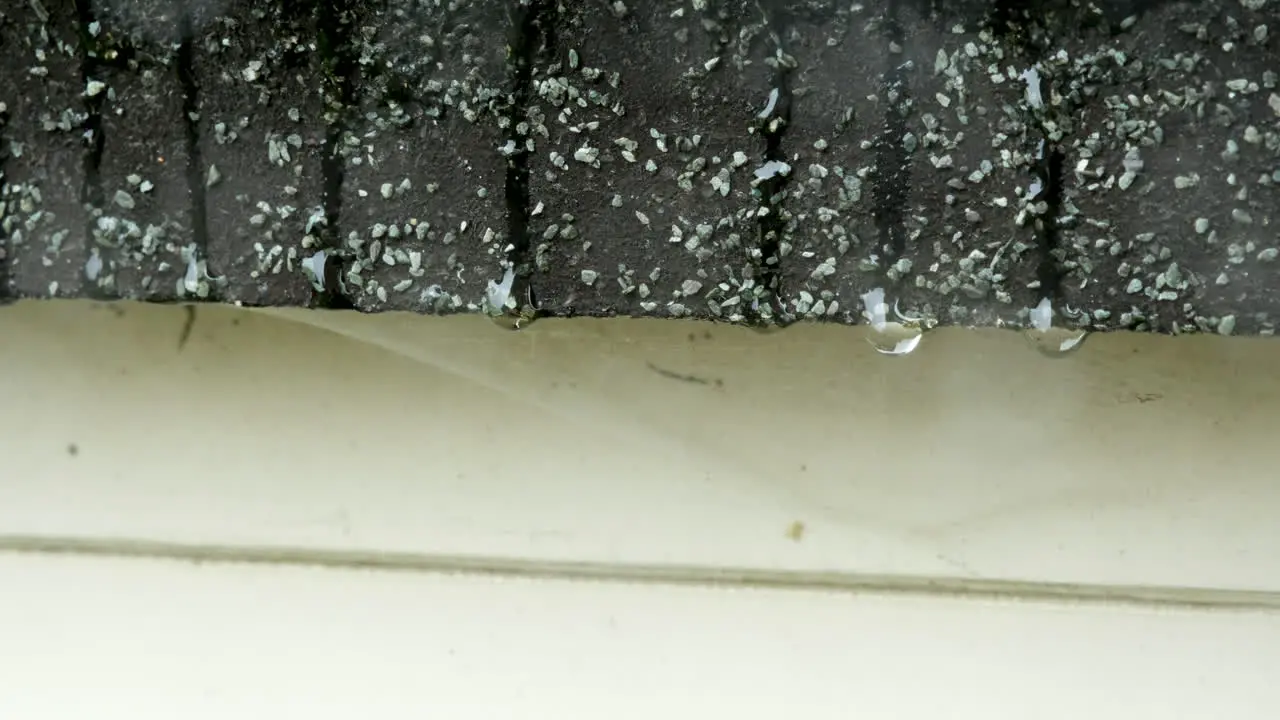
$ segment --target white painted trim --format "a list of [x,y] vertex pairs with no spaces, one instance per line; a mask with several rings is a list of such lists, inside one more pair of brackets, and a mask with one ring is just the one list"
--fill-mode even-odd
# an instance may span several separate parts
[[[660,322],[540,321],[524,332],[504,332],[477,318],[443,320],[292,313],[293,319],[330,322],[343,336],[248,311],[203,307],[185,350],[176,350],[185,315],[181,308],[128,306],[124,315],[82,303],[20,304],[0,312],[0,432],[8,447],[0,497],[0,533],[524,558],[1079,583],[1278,590],[1280,493],[1269,458],[1280,408],[1279,345],[1268,340],[1221,342],[1216,338],[1095,337],[1066,360],[1047,360],[1012,333],[933,332],[915,355],[881,358],[845,328],[796,328],[780,336],[722,327]],[[723,382],[704,386],[664,378],[649,366]]]
[[0,717],[31,719],[86,717],[140,720],[259,718],[443,717],[452,720],[602,718],[941,718],[996,720],[1271,718],[1280,702],[1280,616],[1242,613],[1199,613],[762,591],[740,591],[365,572],[0,555],[0,585],[6,589],[0,621]]
[[1280,485],[1272,472],[1275,418],[1280,417],[1280,344],[1207,338],[1096,337],[1070,358],[1047,360],[1012,333],[932,332],[910,357],[881,358],[847,328],[800,328],[778,335],[672,322],[539,322],[525,332],[505,333],[476,318],[433,320],[201,308],[182,351],[183,308],[24,303],[0,313],[0,718],[262,718],[299,717],[596,718],[711,717],[754,718],[1269,718],[1280,703],[1280,571]]

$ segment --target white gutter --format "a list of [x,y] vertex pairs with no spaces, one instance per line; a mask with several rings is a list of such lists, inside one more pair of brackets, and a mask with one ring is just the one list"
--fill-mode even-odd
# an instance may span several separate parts
[[[0,692],[0,717],[55,717],[65,708],[49,683],[88,688],[105,703],[137,700],[145,677],[155,712],[203,713],[192,693],[269,698],[263,662],[280,672],[277,692],[320,706],[391,710],[421,701],[425,686],[459,718],[623,707],[621,718],[673,710],[677,698],[737,717],[761,717],[786,700],[808,707],[807,717],[843,717],[855,706],[879,716],[938,717],[944,697],[960,698],[947,716],[1024,717],[1032,706],[1065,718],[1166,706],[1189,718],[1200,701],[1242,698],[1232,717],[1254,717],[1280,695],[1262,668],[1280,661],[1280,617],[1237,608],[1280,606],[1274,548],[1280,547],[1280,499],[1268,439],[1280,414],[1279,346],[1267,340],[1098,335],[1071,356],[1051,361],[1016,333],[933,330],[911,356],[882,357],[850,328],[796,327],[778,335],[669,321],[541,321],[514,333],[483,319],[266,313],[202,307],[180,353],[183,308],[125,305],[123,314],[81,303],[17,305],[0,312],[0,431],[6,453],[0,483],[0,602],[0,635],[21,661],[0,668],[23,692]],[[517,582],[438,577],[444,567],[541,576]],[[809,593],[674,588],[729,579],[741,586],[796,585]],[[403,559],[405,572],[386,576],[341,568],[380,558]],[[1028,597],[1033,605],[982,605],[955,599],[972,593]],[[187,560],[238,554],[267,566],[190,565]],[[1100,603],[1109,592],[1130,598],[1128,610]],[[1223,611],[1170,611],[1189,604],[1218,605]],[[80,557],[4,553],[42,548]],[[306,561],[333,566],[324,572],[295,569]],[[686,684],[700,666],[704,691]],[[588,586],[553,577],[595,577]]]

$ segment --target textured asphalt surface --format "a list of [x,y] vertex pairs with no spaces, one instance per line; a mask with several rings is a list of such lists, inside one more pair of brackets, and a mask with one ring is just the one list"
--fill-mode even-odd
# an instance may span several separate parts
[[448,313],[484,310],[488,285],[512,271],[509,314],[685,316],[761,325],[808,320],[863,323],[861,296],[877,286],[905,312],[945,324],[1027,326],[1030,309],[1048,297],[1063,324],[1087,328],[1270,335],[1280,315],[1280,0],[1043,0],[647,0],[342,0],[329,4],[264,0],[10,0],[0,5],[0,297],[92,297]]

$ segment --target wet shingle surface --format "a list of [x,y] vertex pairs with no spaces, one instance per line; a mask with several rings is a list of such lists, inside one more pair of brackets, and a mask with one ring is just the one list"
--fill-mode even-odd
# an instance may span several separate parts
[[860,311],[859,295],[886,281],[884,271],[894,240],[879,211],[881,201],[902,192],[905,169],[900,134],[892,131],[882,98],[894,67],[885,26],[862,14],[841,11],[795,18],[789,30],[781,36],[786,53],[796,61],[786,80],[790,98],[788,123],[781,141],[783,153],[791,168],[782,188],[778,212],[782,220],[779,241],[781,291],[784,311],[791,316],[851,321]]
[[733,0],[701,6],[638,2],[603,13],[596,5],[578,4],[557,14],[554,34],[534,60],[533,91],[526,112],[530,201],[534,207],[529,223],[534,286],[542,303],[552,312],[670,316],[746,317],[763,292],[759,191],[752,188],[753,171],[761,165],[767,142],[751,127],[757,113],[766,107],[776,73],[765,61],[771,54],[768,30],[754,2]]
[[1061,296],[1093,328],[1140,328],[1254,333],[1274,330],[1280,286],[1280,98],[1280,47],[1270,33],[1280,30],[1280,3],[1244,2],[1169,4],[1154,9],[1126,33],[1093,32],[1068,62],[1058,63],[1059,85],[1074,95],[1074,132],[1063,143],[1066,154],[1061,250],[1068,269]]
[[84,268],[89,256],[90,215],[83,202],[98,191],[87,180],[95,148],[90,134],[96,126],[87,113],[89,104],[80,62],[79,20],[71,0],[45,3],[43,16],[27,6],[15,4],[0,12],[0,67],[7,69],[0,77],[0,170],[3,174],[0,207],[0,295],[12,297],[78,297],[94,293],[94,283],[86,279]]
[[181,86],[177,81],[176,55],[169,46],[138,37],[137,45],[129,48],[131,57],[100,66],[93,78],[107,87],[100,109],[102,146],[96,169],[102,198],[89,240],[102,261],[100,284],[108,294],[122,298],[169,301],[187,295],[185,284],[189,260],[198,253],[191,215],[192,208],[186,174],[192,160],[188,153]]
[[180,3],[43,0],[0,8],[0,167],[1,297],[88,296],[447,313],[501,309],[509,314],[688,316],[763,326],[806,320],[863,323],[863,296],[878,287],[905,312],[945,324],[1026,326],[1046,298],[1060,326],[1270,335],[1280,314],[1280,4],[1278,0],[1044,2],[741,0],[573,3],[537,0]]
[[341,142],[336,146],[342,162],[339,251],[344,262],[343,290],[361,310],[462,311],[479,307],[488,280],[502,276],[508,237],[505,190],[507,159],[498,151],[506,136],[502,123],[509,121],[510,91],[506,63],[508,9],[501,3],[452,3],[449,8],[410,0],[394,0],[375,9],[362,9],[339,27],[343,38],[338,61],[350,64],[350,86],[341,117]]
[[902,238],[902,253],[889,270],[910,307],[946,322],[982,325],[1025,322],[1022,311],[1040,301],[1044,283],[1040,275],[1045,260],[1044,231],[1036,222],[1045,215],[1043,188],[1037,196],[1036,170],[1048,160],[1043,134],[1026,107],[1026,86],[1007,69],[1026,67],[1029,53],[991,27],[983,27],[981,13],[952,13],[931,17],[910,9],[903,11],[901,93],[911,102],[899,141],[910,148],[904,205],[893,225]]
[[323,165],[329,126],[325,116],[325,87],[315,11],[249,0],[228,3],[222,14],[199,15],[193,21],[191,76],[199,96],[195,132],[202,163],[194,191],[204,196],[207,273],[223,280],[210,289],[218,300],[254,305],[303,305],[311,300],[312,286],[302,271],[302,262],[327,241]]

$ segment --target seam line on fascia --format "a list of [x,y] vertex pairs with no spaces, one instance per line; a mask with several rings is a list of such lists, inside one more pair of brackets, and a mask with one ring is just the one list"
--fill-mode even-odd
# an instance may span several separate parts
[[830,592],[856,594],[927,596],[1011,601],[1225,611],[1280,611],[1280,592],[1169,586],[1119,585],[1039,582],[964,577],[926,576],[666,564],[647,564],[531,559],[506,557],[289,547],[178,543],[143,539],[26,535],[0,535],[0,553],[53,555],[220,564],[246,564],[458,575],[481,575],[548,580]]

